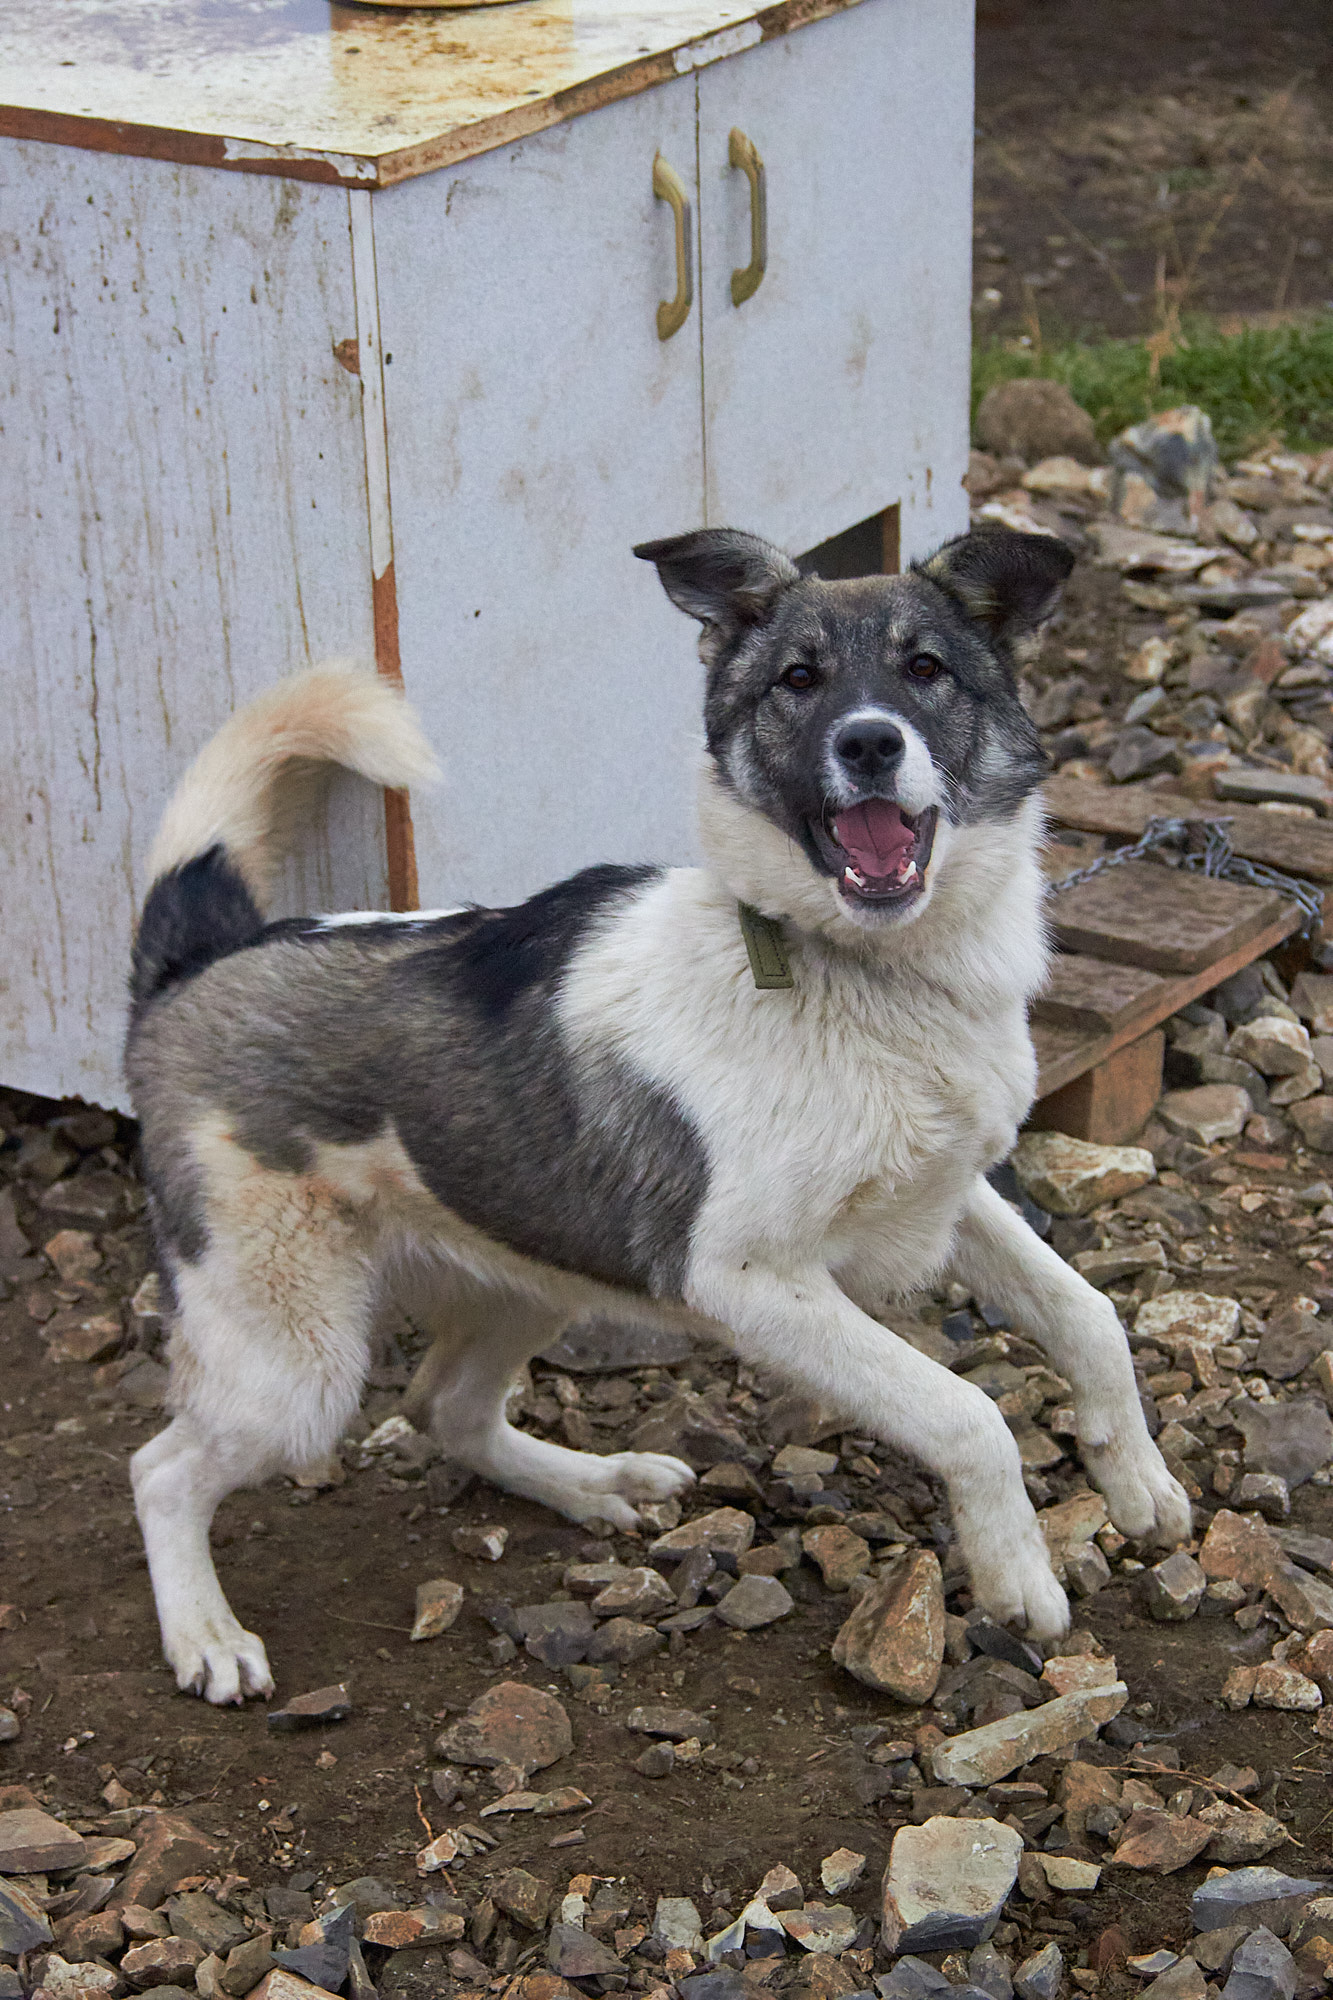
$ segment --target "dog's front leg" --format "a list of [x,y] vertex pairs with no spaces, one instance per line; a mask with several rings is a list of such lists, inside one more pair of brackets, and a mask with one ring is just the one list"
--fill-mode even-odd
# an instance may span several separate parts
[[1138,1396],[1128,1344],[1114,1306],[1043,1242],[984,1179],[978,1178],[957,1230],[951,1271],[979,1300],[999,1306],[1044,1349],[1056,1370],[1071,1384],[1081,1454],[1087,1470],[1103,1494],[1114,1524],[1123,1534],[1174,1543],[1190,1538],[1190,1502],[1149,1436]]
[[1046,1546],[1023,1483],[1018,1447],[992,1401],[889,1332],[852,1303],[822,1265],[781,1273],[753,1259],[695,1265],[687,1291],[687,1303],[727,1325],[741,1355],[799,1381],[862,1428],[918,1459],[946,1483],[960,1546],[969,1566],[975,1599],[993,1618],[1020,1623],[1037,1639],[1053,1639],[1068,1630],[1068,1605],[1051,1569]]

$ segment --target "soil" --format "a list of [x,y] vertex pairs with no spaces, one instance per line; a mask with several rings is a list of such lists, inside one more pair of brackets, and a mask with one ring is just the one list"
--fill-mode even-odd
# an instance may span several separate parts
[[[1202,0],[1101,0],[1094,7],[1061,0],[981,0],[978,10],[975,271],[978,333],[1086,337],[1146,334],[1160,321],[1159,276],[1176,306],[1221,316],[1291,314],[1333,302],[1333,47],[1324,0]],[[1003,294],[999,306],[981,301],[987,287]]]

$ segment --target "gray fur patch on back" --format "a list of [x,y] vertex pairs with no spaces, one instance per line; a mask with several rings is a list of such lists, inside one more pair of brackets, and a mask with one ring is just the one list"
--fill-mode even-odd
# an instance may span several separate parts
[[493,965],[477,968],[508,913],[477,913],[421,938],[396,927],[354,926],[300,933],[287,924],[268,942],[220,962],[151,1009],[132,1045],[129,1064],[151,1178],[177,1191],[156,1204],[166,1247],[185,1260],[198,1256],[207,1236],[196,1187],[182,1170],[184,1136],[207,1114],[223,1111],[234,1138],[266,1166],[295,1174],[312,1163],[311,1142],[366,1143],[392,1125],[422,1181],[444,1206],[501,1244],[541,1261],[654,1295],[677,1296],[684,1278],[690,1229],[707,1186],[700,1138],[665,1093],[606,1052],[590,1057],[566,1046],[555,1005],[564,968],[593,923],[614,921],[615,908],[641,886],[639,874],[627,882],[559,885],[565,900],[554,912],[540,909],[519,945],[538,941],[521,974],[497,985]]

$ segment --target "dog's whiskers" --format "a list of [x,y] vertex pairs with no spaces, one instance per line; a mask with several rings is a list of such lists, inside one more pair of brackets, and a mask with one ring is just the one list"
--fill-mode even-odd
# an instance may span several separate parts
[[967,787],[951,773],[937,768],[937,772],[944,795],[944,801],[950,810],[951,816],[959,817],[970,801],[971,795]]

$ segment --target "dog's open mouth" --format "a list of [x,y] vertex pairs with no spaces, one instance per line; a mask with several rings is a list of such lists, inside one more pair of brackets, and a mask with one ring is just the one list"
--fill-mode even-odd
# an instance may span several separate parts
[[889,799],[872,798],[845,809],[815,827],[817,844],[839,881],[840,892],[849,903],[883,907],[904,905],[922,893],[938,818],[937,808],[931,807],[914,816]]

